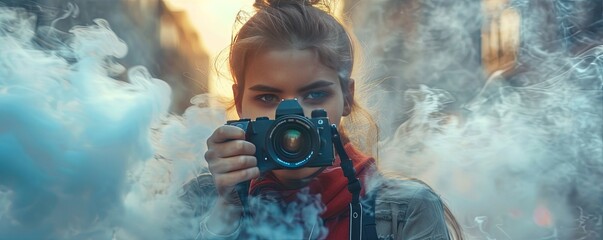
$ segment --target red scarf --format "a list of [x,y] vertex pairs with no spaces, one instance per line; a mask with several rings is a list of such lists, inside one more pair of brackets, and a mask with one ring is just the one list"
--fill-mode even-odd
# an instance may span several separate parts
[[[349,239],[349,206],[352,196],[347,187],[347,179],[344,175],[340,165],[340,159],[337,157],[333,166],[327,168],[312,180],[308,185],[311,194],[321,194],[321,200],[326,209],[321,215],[325,225],[329,229],[327,239]],[[270,172],[262,178],[252,180],[250,187],[250,193],[254,194],[267,190],[274,191],[278,191],[285,201],[290,200],[300,189],[289,190]],[[365,155],[348,143],[343,147],[352,161],[356,172],[356,176],[360,178],[362,182],[371,166],[375,164],[375,160],[371,157]],[[363,196],[365,187],[363,186],[360,196]]]

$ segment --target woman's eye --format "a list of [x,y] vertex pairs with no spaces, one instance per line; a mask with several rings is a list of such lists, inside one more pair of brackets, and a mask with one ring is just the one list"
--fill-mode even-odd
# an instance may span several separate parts
[[325,91],[311,91],[313,92],[309,92],[304,95],[304,100],[309,101],[313,103],[321,102],[329,96],[329,93]]
[[256,99],[264,103],[273,103],[278,101],[279,99],[276,95],[270,94],[264,94],[256,97]]

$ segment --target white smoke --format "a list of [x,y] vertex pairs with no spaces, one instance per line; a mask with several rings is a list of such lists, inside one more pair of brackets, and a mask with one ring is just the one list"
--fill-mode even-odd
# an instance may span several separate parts
[[273,199],[261,197],[254,197],[250,198],[250,208],[253,209],[253,218],[246,219],[248,226],[254,226],[246,229],[245,236],[251,239],[305,239],[312,235],[312,239],[325,238],[328,233],[328,229],[324,226],[320,215],[325,208],[320,200],[320,195],[311,195],[306,187],[297,193],[295,200],[287,204],[283,204]]
[[[198,236],[200,218],[207,212],[193,212],[190,204],[200,203],[185,201],[184,185],[201,173],[207,172],[204,157],[207,139],[215,129],[226,122],[226,113],[224,109],[213,108],[215,99],[208,95],[200,95],[190,100],[192,104],[181,117],[167,113],[172,92],[166,83],[152,77],[144,67],[134,67],[128,70],[128,83],[111,78],[126,70],[113,60],[126,55],[127,47],[111,30],[108,22],[98,19],[94,25],[73,27],[67,34],[50,27],[35,27],[35,16],[21,9],[0,7],[0,239],[193,239]],[[259,238],[285,236],[302,236],[313,230],[314,236],[325,235],[326,231],[320,221],[319,215],[323,209],[317,197],[301,193],[297,202],[288,209],[254,200],[253,204],[265,214],[254,219],[272,219],[277,225],[265,225],[256,232],[247,233],[251,237]],[[44,48],[39,45],[39,40],[52,43],[53,49]],[[308,225],[304,231],[295,225],[303,221]]]
[[[170,89],[164,82],[153,78],[142,66],[128,69],[128,83],[111,78],[125,69],[112,60],[126,55],[127,47],[110,29],[107,21],[97,20],[93,26],[75,27],[67,35],[35,26],[35,16],[19,9],[0,8],[0,239],[186,239],[195,237],[199,220],[180,199],[183,184],[205,170],[204,152],[206,138],[226,120],[223,110],[210,108],[211,97],[203,95],[192,100],[193,105],[181,116],[168,115]],[[404,59],[397,59],[394,45],[404,37],[392,33],[382,54],[369,53],[385,59],[381,67],[404,69],[387,87],[406,90],[380,96],[388,99],[382,103],[403,103],[408,109],[397,106],[382,106],[389,113],[381,122],[388,133],[391,125],[396,132],[381,139],[380,167],[407,176],[420,178],[433,186],[451,208],[465,229],[469,239],[596,239],[601,237],[603,192],[600,187],[603,174],[603,93],[603,50],[598,46],[578,56],[541,50],[539,43],[528,49],[522,49],[530,59],[521,61],[531,67],[510,80],[497,73],[487,79],[472,70],[476,69],[472,62],[464,64],[457,59],[471,54],[472,32],[481,27],[469,14],[478,10],[471,4],[450,5],[445,11],[437,7],[438,1],[424,1],[428,8],[435,8],[431,21],[422,21],[423,29],[414,41],[406,42]],[[285,211],[278,207],[256,202],[261,214],[256,218],[283,224],[258,224],[251,237],[269,238],[305,236],[316,225],[320,225],[321,207],[313,196],[301,194],[297,202]],[[36,41],[39,37],[60,47],[44,50]],[[324,236],[326,229],[317,227],[316,234]],[[295,228],[301,219],[305,219],[303,228]],[[458,112],[450,111],[449,105],[458,106]],[[571,13],[572,5],[561,8]],[[377,8],[387,1],[376,1]]]
[[[178,198],[182,184],[202,168],[198,155],[178,156],[179,149],[156,149],[153,142],[168,146],[178,140],[184,139],[190,144],[178,146],[198,149],[214,126],[190,122],[188,118],[201,119],[218,118],[214,122],[224,122],[223,114],[208,110],[200,113],[194,105],[183,118],[169,117],[167,113],[172,92],[166,83],[151,76],[144,67],[134,67],[128,70],[128,82],[119,81],[110,77],[125,69],[114,63],[113,58],[124,57],[128,47],[112,32],[105,20],[96,20],[94,25],[73,27],[68,34],[53,33],[52,29],[36,33],[35,16],[23,10],[0,7],[0,239],[143,239],[194,236],[195,232],[179,231],[168,234],[167,230],[175,226],[186,228],[196,224],[193,218],[187,220],[174,218],[183,207]],[[55,49],[42,49],[36,38],[59,43]],[[159,155],[178,160],[178,164],[171,164]],[[59,40],[58,35],[70,37]],[[155,130],[163,125],[163,131]]]
[[[599,185],[603,180],[603,62],[603,39],[600,32],[587,35],[585,30],[575,35],[582,35],[574,44],[588,43],[588,50],[576,55],[569,53],[570,38],[554,40],[555,30],[576,31],[576,24],[587,24],[583,6],[593,3],[588,1],[515,1],[506,7],[529,10],[522,15],[522,43],[514,75],[510,78],[508,72],[498,71],[486,79],[475,57],[475,34],[482,26],[479,1],[446,1],[432,0],[419,3],[375,0],[364,2],[370,9],[362,13],[366,20],[355,25],[361,40],[367,43],[368,57],[378,65],[372,74],[384,79],[385,98],[378,110],[386,115],[379,121],[383,129],[379,155],[381,168],[409,177],[415,177],[427,182],[442,196],[463,226],[468,239],[600,239],[603,233],[603,191]],[[540,5],[554,6],[560,25],[547,23],[545,16],[551,12]],[[399,19],[416,21],[416,25],[394,22]],[[393,31],[380,36],[384,24]]]

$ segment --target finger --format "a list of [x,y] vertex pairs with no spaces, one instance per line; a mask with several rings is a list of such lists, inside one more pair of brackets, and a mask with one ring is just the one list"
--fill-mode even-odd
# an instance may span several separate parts
[[226,173],[217,175],[214,176],[214,180],[217,187],[224,189],[232,187],[241,182],[249,180],[255,178],[259,176],[259,170],[257,167],[250,168]]
[[242,155],[219,159],[209,166],[209,169],[212,174],[218,174],[231,172],[245,169],[257,166],[257,161],[255,157],[256,156]]
[[226,142],[230,140],[237,139],[244,140],[245,138],[245,131],[240,128],[233,126],[228,125],[224,125],[222,126],[217,128],[208,139],[207,141],[207,145],[210,146],[217,143],[221,143]]
[[213,146],[212,150],[217,158],[226,158],[241,155],[254,155],[256,150],[255,145],[247,141],[243,140],[230,140],[232,141],[221,143],[222,144],[217,144]]

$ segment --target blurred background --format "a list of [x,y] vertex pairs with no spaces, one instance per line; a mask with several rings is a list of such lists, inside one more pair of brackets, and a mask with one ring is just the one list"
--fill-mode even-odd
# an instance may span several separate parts
[[[603,191],[600,184],[603,180],[602,131],[603,97],[601,93],[603,74],[600,47],[603,43],[603,0],[341,0],[334,2],[333,12],[354,31],[363,50],[363,57],[356,78],[376,86],[374,94],[384,101],[368,102],[376,108],[381,129],[381,140],[385,139],[383,159],[399,159],[402,154],[409,159],[392,165],[393,170],[426,167],[407,174],[425,180],[450,199],[452,209],[458,209],[461,222],[476,239],[601,239],[603,226]],[[36,15],[36,27],[49,26],[66,33],[75,25],[93,25],[96,18],[106,19],[117,36],[128,45],[128,55],[116,61],[128,69],[140,65],[146,67],[153,77],[163,80],[172,88],[171,114],[181,115],[191,104],[191,97],[206,93],[228,97],[231,93],[225,60],[231,36],[238,26],[234,21],[240,11],[253,12],[251,0],[0,0],[0,6],[20,7]],[[415,110],[430,110],[423,105],[432,96],[439,96],[437,113],[453,116],[459,121],[469,121],[473,113],[474,120],[466,132],[457,136],[447,133],[454,141],[439,145],[437,136],[423,139],[412,134],[425,130],[412,124],[412,118],[421,115]],[[430,146],[442,155],[418,165],[417,157],[410,152],[422,145]],[[512,208],[525,202],[513,194],[523,185],[536,186],[523,189],[531,196],[523,209]],[[500,112],[506,113],[497,116],[489,131],[470,128]],[[456,160],[441,160],[457,154],[472,160],[485,158],[484,162]],[[53,49],[43,36],[35,39],[41,48]],[[518,131],[517,138],[505,139],[504,130]],[[514,144],[529,153],[518,156],[512,154]],[[492,225],[482,227],[483,219],[479,216],[492,216]],[[535,139],[524,149],[520,139]],[[555,214],[570,218],[552,223]],[[114,77],[127,82],[126,73],[120,73]],[[528,219],[530,223],[509,223],[520,218]],[[455,196],[463,193],[454,187],[470,189],[464,196]],[[451,179],[461,182],[451,187],[445,184]],[[448,178],[454,168],[460,176]],[[438,92],[432,89],[443,89],[446,93],[431,95]],[[393,148],[392,157],[388,157],[388,147]],[[512,220],[497,221],[501,215]],[[572,101],[584,96],[584,103]],[[421,152],[432,153],[427,146]],[[543,230],[543,234],[536,234],[534,229]],[[507,223],[503,228],[494,223]],[[562,205],[556,213],[555,204]],[[483,181],[494,185],[479,185]],[[487,211],[499,207],[500,211]],[[182,150],[173,146],[174,152]]]
[[[603,1],[547,0],[539,1],[517,0],[492,0],[458,1],[434,0],[425,1],[413,0],[343,0],[334,2],[334,13],[354,30],[365,52],[366,61],[370,67],[362,73],[369,76],[367,80],[384,82],[383,89],[390,89],[394,95],[422,84],[446,89],[460,96],[470,96],[483,86],[485,77],[501,69],[511,82],[513,75],[525,68],[529,68],[535,52],[554,52],[566,55],[576,55],[601,43]],[[230,84],[219,81],[215,69],[227,74],[224,62],[214,61],[220,54],[226,52],[232,32],[236,30],[235,18],[240,11],[252,12],[251,0],[78,0],[74,1],[58,0],[1,0],[5,5],[25,8],[38,15],[37,25],[52,25],[60,30],[67,31],[74,25],[91,25],[93,19],[100,18],[108,20],[112,29],[130,47],[127,56],[118,61],[127,68],[136,65],[142,65],[148,68],[152,75],[169,83],[176,94],[171,109],[175,113],[181,113],[190,105],[189,100],[192,96],[210,91],[227,97],[230,93]],[[435,58],[439,62],[437,71],[424,71],[424,67],[432,65]],[[463,79],[458,81],[447,81],[447,79]],[[67,13],[74,8],[78,8],[72,13]],[[401,122],[391,122],[396,126]]]

